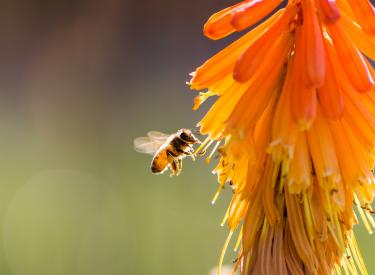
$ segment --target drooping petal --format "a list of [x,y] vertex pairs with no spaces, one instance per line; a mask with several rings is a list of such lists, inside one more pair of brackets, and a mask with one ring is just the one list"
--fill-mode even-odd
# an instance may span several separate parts
[[243,85],[233,84],[227,91],[227,92],[220,96],[213,106],[210,109],[202,120],[197,125],[201,127],[200,130],[202,134],[209,134],[213,138],[219,137],[225,129],[225,123],[231,113],[228,111],[221,111],[224,110],[232,110],[245,91],[248,89],[248,85]]
[[275,42],[291,21],[295,16],[297,10],[295,6],[292,6],[287,8],[281,16],[275,20],[274,24],[264,31],[250,46],[242,53],[235,66],[233,72],[233,76],[236,81],[241,82],[245,82],[250,79],[258,68],[265,60]]
[[327,51],[326,66],[326,79],[322,87],[318,89],[318,96],[320,104],[325,115],[329,119],[334,120],[338,120],[342,117],[344,109],[344,102],[341,90],[337,82],[336,77],[334,73],[334,68],[331,55],[330,57],[330,48],[329,43],[326,39],[325,42]]
[[317,5],[322,18],[325,24],[332,24],[336,22],[340,17],[341,15],[335,0],[317,0]]
[[233,230],[237,228],[238,224],[239,224],[246,213],[249,205],[249,202],[246,197],[245,199],[240,195],[234,195],[232,199],[231,203],[229,207],[228,219],[228,223],[229,227]]
[[368,0],[347,0],[351,7],[354,14],[366,33],[373,35],[375,34],[375,10],[370,1]]
[[350,86],[345,86],[341,85],[342,89],[345,103],[346,106],[343,117],[343,122],[349,126],[352,130],[358,140],[367,150],[371,150],[374,146],[375,130],[375,118],[368,110],[363,103],[359,99],[359,95],[356,94]]
[[315,229],[316,235],[316,239],[321,240],[323,241],[327,239],[328,233],[327,215],[324,210],[323,205],[323,195],[320,191],[320,189],[316,178],[313,180],[314,184],[313,190],[310,202],[310,207],[312,216],[313,224]]
[[313,88],[309,88],[305,86],[302,80],[303,76],[304,67],[303,58],[303,46],[302,33],[299,27],[296,31],[296,40],[295,53],[294,58],[291,58],[289,62],[291,63],[292,69],[292,75],[293,81],[291,87],[291,109],[293,117],[297,124],[300,130],[305,130],[309,129],[314,119],[315,119],[317,102],[316,90]]
[[268,20],[263,23],[249,32],[226,48],[215,55],[206,61],[203,65],[196,69],[190,84],[192,89],[200,90],[208,87],[212,85],[223,78],[227,75],[232,73],[235,64],[241,53],[247,48],[249,44],[253,43],[268,27],[272,25],[273,21],[279,17],[282,13],[282,9],[276,13]]
[[235,30],[231,24],[232,16],[232,11],[243,4],[244,2],[248,2],[249,1],[244,1],[220,11],[212,15],[207,21],[204,26],[204,35],[209,38],[215,40],[217,40],[227,36],[235,31]]
[[368,92],[374,85],[374,81],[371,75],[363,56],[353,43],[348,37],[338,22],[337,24],[332,25],[328,26],[329,32],[330,37],[331,37],[338,56],[343,67],[346,73],[348,78],[352,82],[353,86],[361,92]]
[[282,0],[252,0],[248,1],[239,7],[233,10],[231,24],[235,30],[240,31],[249,27],[260,21],[262,19],[275,9],[276,7],[282,3]]
[[275,162],[282,162],[284,159],[287,163],[293,156],[294,152],[294,148],[297,136],[298,131],[298,127],[294,120],[292,116],[291,109],[291,102],[290,98],[291,94],[291,86],[293,82],[292,66],[289,63],[288,66],[286,76],[284,83],[276,108],[272,126],[272,140],[269,146],[268,150],[272,155]]
[[[350,129],[339,122],[334,122],[336,123],[331,123],[330,128],[334,138],[335,146],[337,153],[343,178],[347,184],[354,186],[359,182],[363,184],[368,181],[368,180],[372,175],[371,171],[367,167],[361,154],[361,148],[357,146],[358,147],[352,147],[357,142],[353,140],[354,136],[350,133]],[[346,157],[348,156],[353,156],[350,158]]]
[[359,50],[369,57],[374,60],[375,58],[375,37],[371,35],[368,35],[364,33],[362,28],[356,23],[351,20],[347,15],[343,15],[340,21],[340,22],[342,26],[351,38],[356,46],[357,46]]
[[297,138],[295,151],[293,159],[290,166],[290,172],[288,175],[288,189],[290,193],[294,194],[298,194],[307,189],[312,183],[312,169],[311,158],[308,149],[305,133],[300,132]]
[[207,21],[204,26],[204,35],[210,39],[217,40],[225,37],[236,31],[240,31],[249,27],[255,24],[265,17],[275,9],[283,0],[246,0],[220,11],[212,15]]
[[[251,81],[248,91],[246,91],[232,112],[227,122],[228,128],[238,129],[238,131],[242,131],[254,126],[257,120],[265,109],[276,89],[280,80],[282,69],[293,44],[293,35],[290,33],[286,33],[279,38],[270,51],[270,55],[263,63]],[[243,127],[239,127],[242,123]]]
[[303,62],[305,68],[303,71],[303,79],[306,87],[311,88],[318,88],[322,86],[324,82],[325,78],[325,53],[323,41],[323,37],[321,28],[316,12],[313,0],[303,0],[303,13],[302,36],[303,44],[302,48],[304,61]]
[[352,18],[354,18],[355,17],[349,4],[346,0],[336,0],[336,3],[339,8],[340,11],[348,15]]
[[[325,120],[321,110],[318,108],[317,116],[312,126],[310,131],[307,132],[307,138],[310,152],[314,167],[314,169],[319,181],[319,183],[323,184],[323,178],[330,178],[330,185],[335,185],[339,179],[340,171],[335,151],[333,138],[329,128],[328,122]],[[328,186],[327,182],[327,188],[333,188],[332,186]]]

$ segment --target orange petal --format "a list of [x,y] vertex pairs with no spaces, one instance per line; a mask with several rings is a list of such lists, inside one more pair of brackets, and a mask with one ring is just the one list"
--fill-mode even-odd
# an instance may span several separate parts
[[340,23],[347,33],[351,38],[354,43],[359,49],[363,53],[370,58],[374,60],[375,58],[375,37],[364,33],[362,28],[358,24],[354,22],[345,14],[344,13],[340,20]]
[[323,240],[327,239],[327,230],[328,232],[327,223],[327,217],[323,207],[323,196],[321,188],[318,185],[316,178],[315,178],[314,182],[314,186],[312,194],[310,201],[310,205],[312,217],[313,225],[318,239]]
[[242,85],[237,83],[230,88],[230,89],[217,99],[217,100],[199,123],[198,126],[201,126],[200,132],[205,135],[210,134],[211,138],[220,136],[225,128],[225,122],[236,104],[241,97],[248,88],[248,85]]
[[[334,73],[334,69],[332,59],[329,54],[329,51],[327,51],[326,66],[326,79],[322,87],[318,91],[318,98],[323,111],[325,115],[328,119],[335,120],[339,120],[342,116],[344,109],[344,102],[342,93],[340,87],[339,87]],[[327,45],[330,42],[326,41]],[[328,49],[329,46],[325,47]]]
[[314,169],[319,180],[319,184],[324,184],[328,186],[329,182],[322,179],[331,177],[333,181],[337,181],[340,173],[339,166],[334,145],[334,141],[331,132],[329,128],[329,122],[324,118],[322,112],[318,106],[318,110],[316,118],[310,130],[306,134],[308,142],[309,149],[313,163]]
[[356,89],[361,92],[368,92],[374,85],[374,81],[368,68],[364,58],[360,51],[356,48],[352,41],[347,35],[341,27],[338,21],[337,24],[328,26],[329,32],[336,50],[337,54],[344,69],[346,73],[348,78]]
[[317,100],[316,93],[315,89],[307,88],[304,84],[302,80],[301,73],[303,73],[303,57],[302,38],[303,36],[301,32],[302,31],[299,27],[296,32],[296,44],[294,60],[291,60],[292,64],[292,71],[291,100],[291,107],[292,115],[301,130],[305,130],[309,128],[315,117],[316,113]]
[[243,192],[245,196],[251,196],[254,184],[255,185],[263,174],[264,164],[267,154],[266,150],[271,138],[272,120],[273,120],[274,110],[277,98],[278,97],[274,96],[261,116],[256,124],[254,131],[254,145],[256,162],[248,162],[248,172],[246,176],[245,184],[236,189],[236,192]]
[[238,195],[234,195],[231,202],[229,207],[228,218],[228,222],[229,228],[233,230],[237,228],[238,224],[240,223],[247,211],[249,203],[247,199],[243,199]]
[[[345,108],[343,117],[343,121],[349,126],[359,142],[368,150],[373,149],[375,137],[375,118],[370,112],[365,105],[360,99],[361,94],[356,93],[350,85],[343,85],[340,83],[344,98],[345,104]],[[343,80],[339,82],[345,83]]]
[[346,183],[352,185],[353,187],[359,183],[363,184],[368,179],[372,176],[372,174],[366,165],[365,160],[362,156],[361,152],[362,147],[360,144],[358,147],[358,143],[348,127],[344,127],[342,122],[330,123],[330,128],[335,142],[335,146],[341,170],[342,177]]
[[375,116],[375,89],[373,89],[373,90],[366,94],[362,97],[361,98],[367,109],[369,113],[373,116]]
[[294,148],[298,132],[298,128],[292,116],[291,112],[290,99],[292,80],[292,67],[290,62],[288,66],[286,75],[281,94],[280,94],[275,111],[272,124],[272,141],[269,146],[268,151],[272,154],[275,161],[281,161],[290,159],[293,156]]
[[237,8],[233,10],[231,24],[235,30],[240,31],[253,25],[262,19],[274,10],[279,4],[283,2],[282,0],[251,0]]
[[243,52],[241,56],[238,60],[234,68],[233,76],[236,81],[240,82],[244,82],[251,78],[254,73],[264,61],[272,46],[275,42],[283,29],[285,29],[290,22],[296,15],[296,7],[293,5],[286,8],[282,16],[275,20],[274,24],[264,31],[262,35]]
[[[345,124],[349,125],[357,139],[363,144],[363,146],[371,150],[374,144],[374,132],[374,117],[371,111],[371,98],[370,98],[372,91],[365,94],[359,94],[353,86],[344,70],[343,66],[340,63],[339,58],[332,44],[327,42],[326,44],[330,59],[335,66],[335,71],[334,72],[336,76],[338,85],[341,91],[345,103],[345,107],[342,120]],[[364,105],[360,99],[364,99],[368,98],[369,105]]]
[[324,22],[324,23],[329,24],[335,23],[340,17],[340,12],[337,5],[335,0],[318,0],[317,3],[320,14]]
[[231,12],[237,7],[244,3],[242,2],[239,3],[233,6],[226,8],[225,9],[214,14],[208,19],[204,26],[204,35],[209,38],[215,40],[220,39],[234,32],[235,30],[231,24],[230,23],[232,19],[232,17]]
[[336,0],[336,3],[340,10],[342,12],[348,15],[353,18],[354,18],[354,15],[350,6],[346,0]]
[[373,35],[375,34],[375,10],[370,1],[366,0],[347,0],[347,1],[350,5],[353,12],[358,21],[359,22],[366,33]]
[[228,126],[228,129],[235,129],[239,131],[246,130],[254,126],[257,121],[269,102],[271,97],[275,94],[275,89],[278,88],[282,69],[293,44],[293,35],[290,33],[286,33],[279,38],[271,49],[268,58],[263,63],[250,82],[249,88],[238,102],[230,116],[227,122]]
[[291,103],[293,119],[297,122],[298,127],[301,131],[308,130],[313,122],[315,118],[316,114],[317,102],[316,89],[309,89],[305,88],[299,79],[295,79],[293,87],[294,85],[293,91],[291,94]]
[[295,194],[300,193],[305,190],[309,187],[312,181],[312,169],[311,158],[308,149],[305,133],[303,132],[299,132],[296,143],[295,153],[290,166],[290,171],[288,175],[288,192]]
[[236,61],[242,52],[262,34],[264,30],[270,27],[277,18],[282,14],[283,10],[280,10],[271,17],[266,21],[246,34],[236,41],[206,61],[203,65],[196,69],[196,71],[192,79],[190,84],[192,89],[201,90],[209,87],[226,76],[232,72]]
[[315,10],[315,7],[312,0],[304,0],[303,3],[303,21],[302,30],[303,48],[303,63],[305,67],[304,71],[303,79],[306,87],[311,88],[318,88],[322,86],[324,82],[325,76],[325,54],[323,41],[323,37],[320,24]]

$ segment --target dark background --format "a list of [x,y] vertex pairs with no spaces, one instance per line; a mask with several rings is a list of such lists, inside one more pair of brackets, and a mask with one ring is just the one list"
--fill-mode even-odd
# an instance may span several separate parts
[[[150,156],[134,153],[132,142],[134,138],[154,129],[169,133],[183,127],[193,128],[210,104],[206,104],[197,112],[192,111],[192,100],[196,94],[185,85],[190,73],[206,59],[234,39],[236,35],[222,41],[211,41],[202,36],[202,24],[214,12],[237,1],[226,1],[108,0],[74,1],[2,0],[0,12],[0,248],[0,274],[32,275],[184,274],[207,274],[216,264],[228,230],[219,226],[231,195],[227,190],[214,208],[209,202],[216,189],[216,178],[209,172],[213,169],[202,161],[185,161],[181,177],[170,179],[168,175],[154,176],[149,171]],[[371,275],[375,272],[373,253],[375,241],[358,225],[360,244]],[[236,256],[228,250],[227,264]]]

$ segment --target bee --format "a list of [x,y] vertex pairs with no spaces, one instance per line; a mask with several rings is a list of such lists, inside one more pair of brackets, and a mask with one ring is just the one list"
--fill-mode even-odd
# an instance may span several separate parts
[[137,152],[154,155],[151,164],[151,172],[157,174],[162,174],[169,168],[171,172],[170,176],[176,175],[180,175],[182,168],[182,159],[187,156],[194,158],[194,152],[193,145],[200,142],[193,134],[191,130],[187,129],[179,129],[176,134],[169,135],[156,131],[149,131],[147,137],[139,137],[134,140],[134,147]]

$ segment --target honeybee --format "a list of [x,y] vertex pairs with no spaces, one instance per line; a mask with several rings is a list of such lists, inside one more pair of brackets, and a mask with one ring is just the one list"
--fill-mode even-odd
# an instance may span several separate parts
[[180,129],[176,134],[169,135],[156,131],[150,131],[147,137],[139,137],[134,140],[134,147],[137,152],[154,155],[151,164],[151,169],[152,173],[159,174],[164,173],[169,168],[171,172],[170,176],[176,175],[180,175],[182,168],[182,159],[187,156],[194,158],[194,152],[193,145],[200,142],[189,129]]

